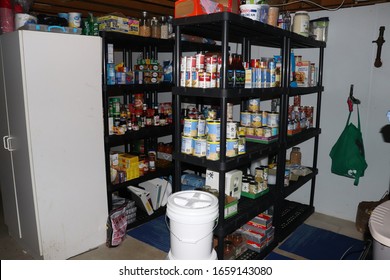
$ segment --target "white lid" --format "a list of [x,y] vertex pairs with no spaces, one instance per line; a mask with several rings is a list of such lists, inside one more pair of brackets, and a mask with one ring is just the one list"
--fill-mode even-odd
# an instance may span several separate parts
[[390,247],[390,200],[388,200],[376,207],[373,211],[370,217],[369,222],[369,226],[371,234],[375,240],[384,245]]
[[169,196],[167,206],[167,216],[171,219],[185,223],[198,223],[207,221],[211,221],[216,219],[218,215],[218,200],[216,196],[207,192],[201,191],[191,190],[186,191],[182,191],[174,193]]

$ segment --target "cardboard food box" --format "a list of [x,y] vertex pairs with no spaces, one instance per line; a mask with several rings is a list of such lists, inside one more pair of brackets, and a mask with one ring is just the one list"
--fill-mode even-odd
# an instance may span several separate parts
[[135,35],[139,35],[139,20],[132,18],[121,17],[114,15],[105,15],[107,16],[98,17],[99,32],[100,31],[114,31]]
[[224,218],[226,219],[235,215],[238,213],[238,200],[235,198],[230,196],[226,196],[225,201],[224,214]]
[[175,18],[178,18],[194,16],[222,12],[230,12],[238,14],[241,12],[239,12],[240,0],[180,0],[175,2]]
[[301,62],[296,62],[295,68],[296,82],[298,87],[309,87],[311,84],[311,74],[310,61],[299,61]]

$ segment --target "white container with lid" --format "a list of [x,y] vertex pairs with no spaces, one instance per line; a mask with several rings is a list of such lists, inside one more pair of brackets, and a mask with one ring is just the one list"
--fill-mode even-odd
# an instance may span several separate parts
[[378,260],[390,260],[390,200],[388,200],[376,207],[373,211],[370,217],[369,222],[369,227],[371,234],[374,239],[373,246],[373,259]]
[[293,19],[293,32],[299,34],[308,38],[309,34],[310,18],[307,11],[297,11]]
[[213,247],[213,231],[217,224],[218,212],[218,201],[217,197],[210,193],[202,191],[193,190],[177,192],[169,196],[167,206],[166,215],[169,219],[170,239],[171,248],[169,254],[169,259],[182,260],[207,260],[215,258]]

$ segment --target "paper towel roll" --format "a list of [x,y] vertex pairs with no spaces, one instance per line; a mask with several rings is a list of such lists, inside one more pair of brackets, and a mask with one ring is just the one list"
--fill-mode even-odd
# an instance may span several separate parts
[[37,23],[37,18],[34,16],[28,14],[22,13],[16,13],[15,16],[15,30],[17,30],[21,27],[28,23],[35,24]]

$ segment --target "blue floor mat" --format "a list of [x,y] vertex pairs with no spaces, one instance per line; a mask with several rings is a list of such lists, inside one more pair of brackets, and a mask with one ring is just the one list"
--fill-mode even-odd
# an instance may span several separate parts
[[310,260],[338,260],[342,259],[351,260],[358,260],[363,251],[365,246],[363,241],[346,236],[326,230],[311,226],[306,224],[302,224],[287,238],[288,239],[277,248],[300,256]]
[[273,252],[272,252],[266,256],[264,260],[293,260],[290,258],[277,253]]
[[165,252],[168,253],[170,249],[170,233],[165,221],[165,214],[159,217],[128,231],[127,234],[132,237],[143,242],[148,244]]

